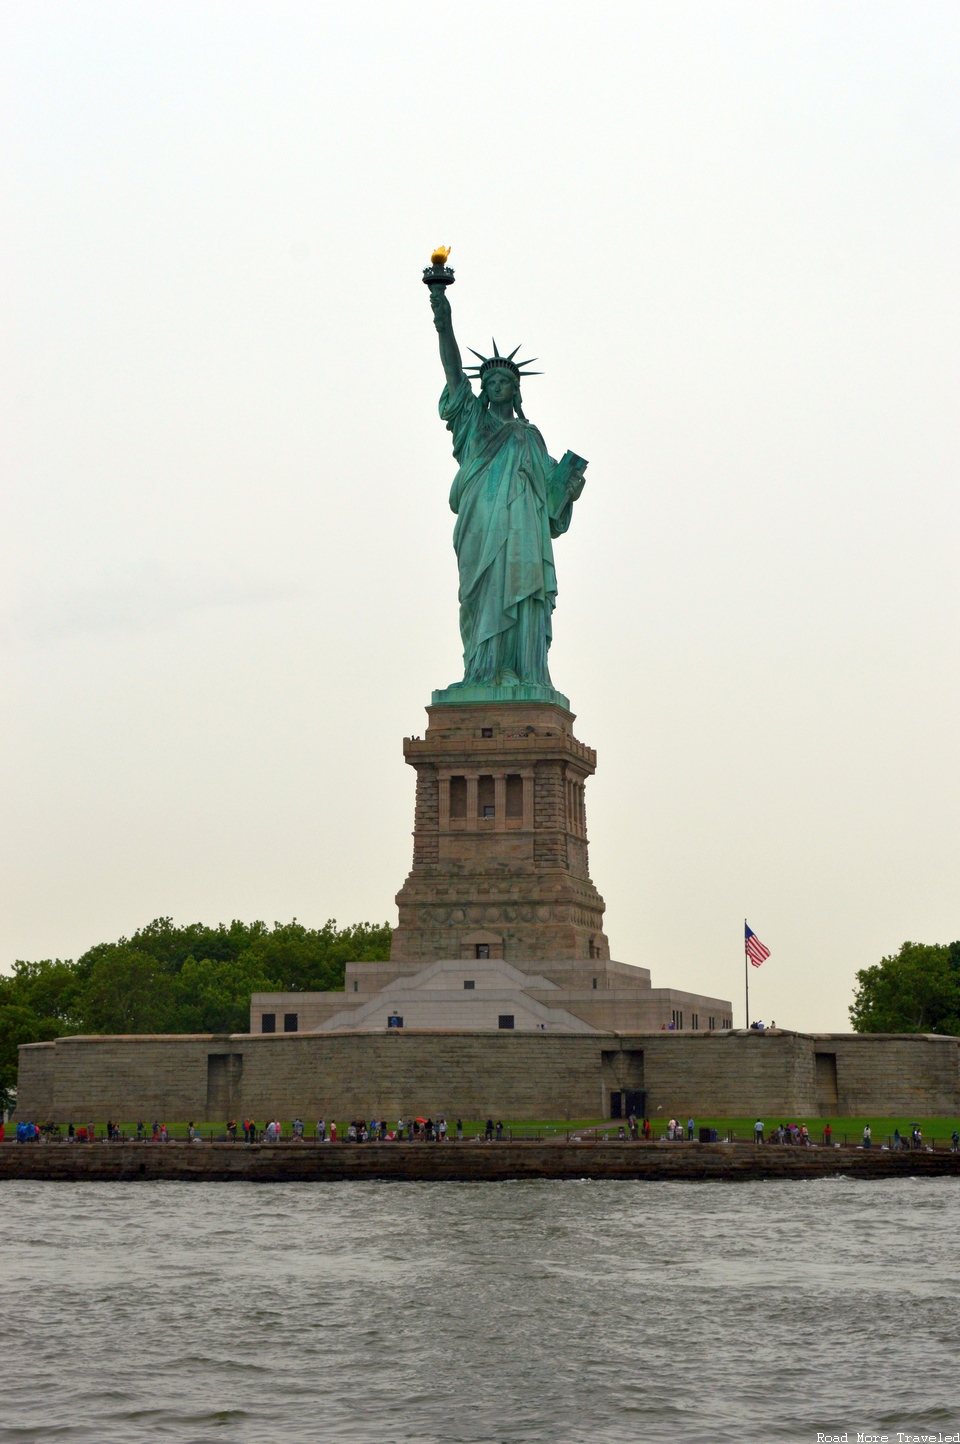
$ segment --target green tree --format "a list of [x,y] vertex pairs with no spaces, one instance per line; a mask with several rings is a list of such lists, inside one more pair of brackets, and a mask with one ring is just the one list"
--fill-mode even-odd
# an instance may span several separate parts
[[883,958],[880,963],[858,972],[855,999],[849,1010],[854,1029],[858,1032],[917,1032],[960,1034],[960,942],[943,945],[926,945],[907,941],[897,953]]
[[0,976],[0,1108],[10,1108],[17,1077],[18,1049],[21,1044],[48,1041],[64,1033],[77,1031],[78,1014],[77,1003],[79,988],[73,963],[59,960],[16,962],[12,976]]
[[377,961],[389,958],[391,931],[389,924],[375,925],[364,923],[340,929],[332,919],[319,930],[308,929],[295,920],[288,924],[276,924],[272,932],[264,932],[251,941],[249,951],[264,975],[274,980],[272,986],[278,991],[322,991],[343,989],[345,964],[354,961]]
[[71,1033],[243,1032],[248,1027],[250,995],[256,991],[338,990],[343,987],[345,964],[350,961],[375,961],[389,958],[391,925],[360,923],[340,929],[332,919],[319,929],[309,929],[295,919],[269,927],[263,922],[176,926],[170,918],[158,918],[127,938],[95,945],[76,960],[17,961],[10,976],[0,975],[0,1092],[7,1101],[16,1084],[18,1046]]
[[103,950],[89,968],[80,997],[80,1012],[84,1031],[92,1033],[159,1033],[177,1030],[176,1013],[172,989],[173,974],[166,973],[152,955],[123,940],[108,950]]
[[249,1026],[250,997],[253,992],[276,989],[276,981],[261,970],[254,954],[248,950],[237,960],[206,957],[198,959],[188,956],[175,978],[171,980],[171,996],[176,1018],[176,1031],[226,1033],[245,1032]]
[[27,1007],[38,1016],[58,1020],[67,1028],[77,1021],[80,984],[75,965],[70,961],[57,959],[34,962],[16,961],[12,976],[0,976],[0,1004],[15,1003]]
[[169,918],[160,918],[119,942],[100,944],[87,951],[75,965],[79,994],[76,1013],[85,1030],[93,1032],[144,1032],[241,1031],[248,1025],[250,994],[254,991],[336,990],[342,988],[347,961],[371,961],[389,958],[391,926],[363,923],[340,929],[332,919],[319,929],[309,929],[295,919],[269,928],[263,922],[222,924],[214,929],[198,923],[176,928]]

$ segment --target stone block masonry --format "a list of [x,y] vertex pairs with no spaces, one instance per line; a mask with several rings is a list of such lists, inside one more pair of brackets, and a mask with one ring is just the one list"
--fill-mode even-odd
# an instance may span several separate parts
[[529,963],[544,959],[607,959],[610,951],[603,930],[604,902],[589,876],[584,788],[596,765],[596,754],[572,735],[573,715],[555,703],[495,703],[428,707],[429,724],[424,738],[406,738],[403,753],[417,776],[412,870],[397,897],[399,924],[393,935],[391,957],[395,964],[426,964],[440,958],[488,956]]
[[[813,1037],[817,1070],[818,1104],[821,1116],[837,1115],[856,1117],[882,1112],[876,1102],[894,1094],[900,1103],[896,1111],[924,1116],[950,1116],[957,1108],[927,1109],[931,1097],[949,1098],[957,1087],[957,1055],[950,1049],[950,1040],[936,1035],[817,1035]],[[960,1040],[953,1039],[954,1049],[960,1046]]]
[[812,1116],[956,1116],[960,1111],[957,1038],[928,1035],[807,1035],[784,1032],[565,1034],[387,1031],[377,1032],[215,1036],[207,1035],[64,1038],[21,1048],[17,1117],[64,1123],[114,1118],[213,1121],[246,1115],[338,1119],[442,1114],[448,1118],[561,1119],[609,1117],[628,1091],[642,1093],[647,1116],[762,1117],[768,1123]]
[[61,1143],[32,1146],[0,1143],[0,1180],[171,1182],[208,1181],[305,1182],[370,1181],[491,1182],[533,1179],[748,1181],[760,1178],[800,1180],[839,1174],[861,1178],[960,1177],[960,1156],[945,1150],[895,1153],[872,1149],[726,1145],[567,1142],[560,1139],[550,1144],[514,1142],[410,1145],[406,1143],[245,1145],[241,1143],[167,1144],[121,1142],[71,1146]]

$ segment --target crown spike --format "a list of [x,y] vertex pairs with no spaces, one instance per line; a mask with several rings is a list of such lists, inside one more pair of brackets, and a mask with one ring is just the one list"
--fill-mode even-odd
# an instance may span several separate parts
[[522,371],[521,368],[528,366],[539,358],[533,357],[519,362],[514,359],[521,348],[518,344],[509,354],[501,354],[494,337],[492,338],[493,354],[486,357],[472,348],[467,348],[477,359],[479,365],[464,366],[464,373],[480,380],[489,370],[502,369],[509,371],[519,378],[523,375],[533,376],[543,374],[538,371]]

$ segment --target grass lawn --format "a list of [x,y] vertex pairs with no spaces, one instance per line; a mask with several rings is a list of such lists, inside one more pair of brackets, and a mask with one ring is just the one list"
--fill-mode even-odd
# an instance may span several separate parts
[[[825,1125],[831,1123],[833,1143],[860,1143],[867,1123],[871,1129],[873,1147],[892,1142],[895,1130],[899,1130],[901,1137],[908,1137],[915,1123],[921,1128],[924,1144],[930,1145],[936,1138],[939,1147],[949,1147],[952,1131],[960,1129],[960,1118],[921,1118],[915,1114],[896,1117],[789,1117],[759,1115],[764,1123],[766,1136],[780,1124],[806,1125],[812,1142],[821,1144]],[[736,1139],[752,1139],[757,1118],[695,1119],[696,1127],[708,1126],[716,1129],[721,1139],[733,1134]],[[654,1127],[655,1134],[665,1134],[665,1125],[657,1123]]]
[[[780,1123],[806,1124],[812,1142],[821,1144],[825,1125],[829,1120],[833,1129],[832,1142],[840,1144],[861,1142],[866,1123],[871,1126],[873,1147],[892,1142],[894,1130],[907,1139],[915,1122],[921,1128],[924,1144],[949,1149],[953,1130],[960,1130],[960,1118],[927,1118],[903,1115],[898,1117],[841,1118],[801,1117],[763,1117],[766,1135]],[[571,1120],[529,1120],[503,1119],[503,1138],[552,1140],[578,1135],[588,1141],[596,1137],[617,1138],[620,1125],[626,1120],[593,1119]],[[725,1118],[699,1117],[695,1120],[695,1138],[700,1127],[715,1128],[720,1139],[753,1140],[756,1118]],[[194,1125],[205,1139],[225,1137],[225,1121],[194,1120]],[[166,1122],[170,1139],[186,1140],[188,1133],[188,1121]],[[464,1135],[467,1140],[485,1132],[485,1120],[464,1120]],[[654,1138],[666,1138],[667,1120],[651,1119]],[[315,1140],[316,1119],[304,1119],[304,1136],[307,1141]],[[128,1139],[136,1138],[136,1121],[120,1123],[121,1134]],[[350,1119],[337,1119],[338,1141],[345,1138]],[[448,1138],[456,1138],[456,1118],[447,1118]],[[292,1136],[292,1120],[282,1120],[284,1139]],[[106,1120],[96,1120],[96,1136],[106,1135]],[[153,1119],[144,1119],[144,1137],[150,1139]],[[91,1120],[74,1119],[75,1127],[91,1125]],[[7,1124],[7,1138],[15,1137],[15,1127]],[[66,1137],[67,1130],[64,1124],[60,1130],[60,1137]],[[257,1120],[259,1129],[264,1128],[266,1120]],[[328,1138],[332,1119],[326,1118]],[[238,1121],[238,1137],[241,1143],[243,1136]]]

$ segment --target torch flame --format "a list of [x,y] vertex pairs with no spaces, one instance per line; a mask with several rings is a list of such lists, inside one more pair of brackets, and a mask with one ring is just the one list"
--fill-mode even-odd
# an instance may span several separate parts
[[431,253],[431,264],[438,266],[445,266],[450,253],[450,247],[446,246],[439,246]]

